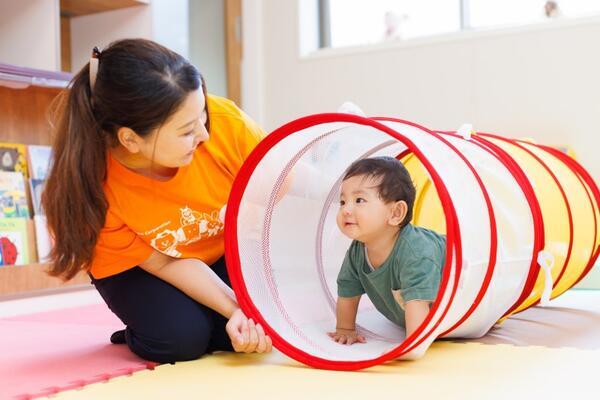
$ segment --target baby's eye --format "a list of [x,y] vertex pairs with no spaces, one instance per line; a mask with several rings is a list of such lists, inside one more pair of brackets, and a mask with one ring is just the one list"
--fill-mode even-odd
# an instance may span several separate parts
[[356,201],[356,203],[362,203],[366,201],[365,199],[361,198],[357,198]]
[[345,201],[341,200],[340,201],[339,203],[340,207],[345,205]]

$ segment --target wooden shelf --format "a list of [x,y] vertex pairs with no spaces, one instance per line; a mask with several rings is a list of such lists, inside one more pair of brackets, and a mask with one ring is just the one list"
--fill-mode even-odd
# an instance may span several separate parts
[[[51,137],[48,111],[50,105],[57,95],[71,78],[71,74],[45,71],[0,64],[0,142],[10,142],[27,144],[46,145],[51,144]],[[13,266],[0,266],[0,298],[28,296],[46,293],[50,291],[69,290],[89,286],[90,280],[86,273],[80,273],[72,280],[64,282],[59,278],[52,277],[47,274],[48,264],[32,264]],[[35,251],[35,242],[31,241],[30,250]]]
[[67,283],[58,278],[49,276],[46,272],[48,265],[44,264],[27,264],[29,265],[11,266],[0,266],[0,296],[6,296],[18,294],[38,294],[42,291],[47,290],[54,290],[68,287],[71,288],[75,286],[86,286],[90,285],[90,279],[86,273],[80,273]]
[[60,0],[60,11],[62,16],[71,17],[97,13],[136,6],[149,5],[149,0]]

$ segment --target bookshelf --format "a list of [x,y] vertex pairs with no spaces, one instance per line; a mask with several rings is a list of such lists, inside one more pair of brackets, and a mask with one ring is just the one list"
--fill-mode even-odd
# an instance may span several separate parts
[[[17,67],[0,63],[0,142],[22,143],[29,145],[51,145],[48,109],[52,101],[67,84],[71,78],[71,74]],[[0,266],[0,299],[9,296],[30,295],[51,290],[72,289],[89,285],[89,277],[82,272],[68,282],[49,276],[45,271],[48,265],[36,263],[31,264],[12,266]],[[35,248],[35,245],[30,243],[30,247]]]

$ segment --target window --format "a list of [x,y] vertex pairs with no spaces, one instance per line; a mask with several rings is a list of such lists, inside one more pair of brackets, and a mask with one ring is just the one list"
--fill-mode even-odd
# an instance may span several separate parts
[[[316,0],[309,14],[317,16],[318,24],[312,23],[312,29],[318,29],[318,38],[311,40],[317,48],[365,45],[396,40],[403,40],[437,35],[464,30],[475,30],[492,27],[511,26],[542,22],[553,18],[589,16],[600,13],[600,0],[557,0],[553,1],[541,0],[356,0]],[[300,3],[309,4],[310,0],[300,0]],[[303,23],[307,28],[310,24]],[[309,52],[304,49],[303,54]]]
[[367,3],[363,0],[329,0],[329,11],[330,47],[339,47],[380,42],[387,40],[412,38],[456,31],[460,29],[460,23],[459,0],[371,0]]

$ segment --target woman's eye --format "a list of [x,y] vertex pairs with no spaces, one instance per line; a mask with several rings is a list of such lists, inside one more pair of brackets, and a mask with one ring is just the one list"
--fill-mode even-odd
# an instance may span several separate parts
[[340,207],[345,205],[345,200],[344,202],[343,200],[339,202]]
[[190,136],[194,133],[193,129],[192,131],[187,132],[182,135],[184,136]]
[[362,203],[366,201],[362,198],[357,198],[356,201],[356,203]]

